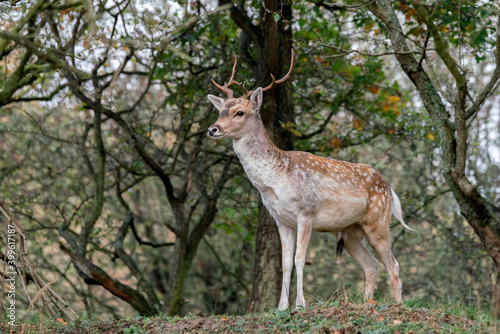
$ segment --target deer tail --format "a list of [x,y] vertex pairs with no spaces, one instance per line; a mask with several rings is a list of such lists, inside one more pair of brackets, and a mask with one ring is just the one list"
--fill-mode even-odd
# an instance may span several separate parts
[[392,214],[403,226],[405,228],[412,231],[416,231],[415,230],[411,228],[405,223],[403,218],[403,214],[400,201],[397,195],[391,187],[392,196],[393,200],[392,205]]

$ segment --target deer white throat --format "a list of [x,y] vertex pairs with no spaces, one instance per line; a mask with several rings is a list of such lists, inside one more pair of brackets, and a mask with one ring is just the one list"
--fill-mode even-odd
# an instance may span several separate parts
[[269,189],[274,187],[281,178],[280,176],[284,169],[287,169],[289,165],[289,158],[285,151],[282,151],[273,144],[267,134],[261,120],[259,118],[255,123],[255,128],[246,135],[238,139],[233,139],[233,148],[250,180],[258,190],[262,193]]

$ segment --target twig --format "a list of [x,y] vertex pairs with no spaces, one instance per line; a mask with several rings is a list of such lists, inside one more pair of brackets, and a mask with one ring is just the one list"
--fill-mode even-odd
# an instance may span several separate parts
[[[6,203],[2,201],[0,204],[0,216],[4,217],[0,222],[12,225],[15,227],[16,234],[19,235],[19,241],[16,245],[20,260],[16,263],[15,270],[20,280],[21,285],[31,306],[33,306],[35,301],[40,298],[44,303],[46,311],[48,314],[54,317],[59,314],[64,318],[73,321],[79,316],[74,310],[70,308],[62,298],[50,288],[50,284],[45,283],[36,270],[36,265],[31,262],[27,245],[27,237],[21,224],[18,223],[10,211]],[[30,298],[27,286],[27,281],[33,281],[37,287],[37,291],[33,300]],[[4,269],[7,262],[6,257],[7,251],[4,256]],[[52,305],[56,306],[58,313],[53,309]],[[40,307],[40,312],[43,310]]]
[[430,33],[431,32],[427,31],[426,37],[423,48],[421,55],[421,56],[417,65],[417,69],[421,67],[423,61],[426,55],[427,45],[429,40],[430,34]]
[[325,44],[321,44],[321,46],[341,52],[341,54],[326,56],[323,57],[326,58],[330,58],[341,57],[352,53],[356,53],[365,56],[371,56],[376,57],[388,55],[405,54],[421,54],[421,52],[415,51],[401,51],[397,52],[391,51],[377,53],[373,53],[365,52],[357,50],[346,50],[336,46],[332,45]]

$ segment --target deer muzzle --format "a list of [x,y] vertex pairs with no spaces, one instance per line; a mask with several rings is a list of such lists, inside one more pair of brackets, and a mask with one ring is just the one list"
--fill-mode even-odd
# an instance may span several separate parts
[[211,137],[215,138],[222,137],[223,135],[222,128],[217,124],[213,124],[215,125],[211,125],[208,130],[208,135]]

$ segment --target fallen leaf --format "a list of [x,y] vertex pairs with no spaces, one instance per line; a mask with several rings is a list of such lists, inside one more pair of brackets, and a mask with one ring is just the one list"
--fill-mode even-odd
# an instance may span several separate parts
[[370,304],[375,304],[376,303],[373,299],[369,299],[366,301]]
[[383,321],[384,319],[384,317],[380,315],[374,319],[377,321]]
[[397,325],[402,324],[402,321],[401,320],[397,320],[397,319],[393,321],[393,324]]
[[61,323],[66,324],[68,323],[63,319],[61,318],[57,318],[56,320]]

